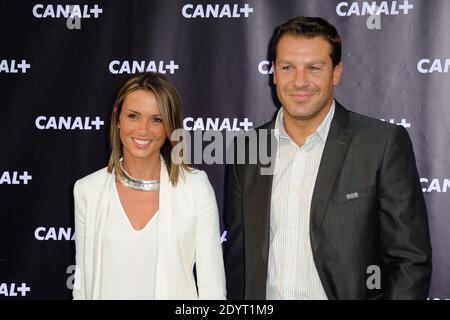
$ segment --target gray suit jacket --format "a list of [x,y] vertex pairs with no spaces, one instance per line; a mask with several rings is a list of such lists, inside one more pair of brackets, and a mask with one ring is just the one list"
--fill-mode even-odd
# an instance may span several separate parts
[[[336,108],[322,157],[312,199],[310,217],[310,238],[314,261],[324,288],[329,299],[425,299],[428,293],[431,275],[431,248],[426,208],[416,167],[412,144],[404,127],[389,124],[347,110],[336,102]],[[224,252],[228,299],[265,299],[269,247],[270,205],[273,175],[260,175],[263,166],[259,160],[257,164],[238,164],[227,166],[226,206],[225,223],[228,234]],[[367,268],[373,264],[381,269],[381,289],[370,289],[367,285],[367,280],[373,273]],[[255,130],[273,129],[275,120]]]

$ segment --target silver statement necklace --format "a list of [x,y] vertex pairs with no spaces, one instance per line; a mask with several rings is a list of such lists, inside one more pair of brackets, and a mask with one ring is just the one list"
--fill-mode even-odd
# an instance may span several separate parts
[[136,179],[130,176],[125,169],[124,169],[122,164],[123,160],[121,158],[120,162],[120,166],[122,170],[123,174],[123,175],[119,177],[120,182],[125,186],[132,189],[140,191],[156,191],[160,189],[160,180],[146,180]]

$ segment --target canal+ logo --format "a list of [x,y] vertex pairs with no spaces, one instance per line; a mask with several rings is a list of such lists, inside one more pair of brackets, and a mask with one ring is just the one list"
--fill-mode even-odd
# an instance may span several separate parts
[[26,296],[29,291],[31,291],[31,287],[26,284],[28,283],[8,283],[2,282],[4,283],[0,283],[0,296],[11,297],[23,296],[22,297]]
[[183,120],[183,128],[187,131],[194,131],[198,130],[205,131],[242,131],[240,130],[247,131],[252,128],[253,124],[247,117],[242,120],[238,118],[196,118],[188,117]]
[[73,228],[69,227],[50,227],[40,226],[35,229],[34,234],[35,239],[41,241],[55,240],[58,241],[64,240],[67,241],[71,241],[75,240],[75,231]]
[[103,9],[97,4],[87,5],[72,5],[64,4],[66,5],[56,4],[58,5],[50,4],[35,4],[32,9],[33,16],[38,19],[47,18],[63,18],[67,19],[74,18],[93,18],[98,19],[100,14],[103,13]]
[[109,72],[112,74],[132,74],[144,72],[157,72],[163,74],[169,73],[174,75],[175,70],[179,69],[179,65],[174,62],[176,61],[170,60],[169,62],[153,60],[147,61],[140,61],[134,60],[130,61],[126,60],[124,61],[116,60],[112,60],[109,64]]
[[424,58],[419,60],[417,64],[417,68],[418,72],[423,74],[430,73],[449,73],[450,69],[450,59],[448,58],[442,59]]
[[32,175],[27,171],[0,171],[0,185],[6,184],[11,185],[27,185],[30,183],[28,182],[32,180]]
[[250,5],[246,3],[241,5],[237,4],[186,4],[182,7],[181,12],[183,17],[188,19],[203,18],[249,18],[250,14],[254,11]]
[[423,177],[419,179],[422,187],[422,192],[427,193],[445,193],[449,191],[450,191],[450,179],[446,178],[425,178]]
[[42,130],[99,130],[104,125],[104,121],[98,116],[94,118],[88,117],[82,117],[78,116],[74,117],[68,116],[69,117],[55,116],[49,116],[39,115],[35,120],[35,125],[37,129]]
[[9,60],[3,59],[5,60],[0,60],[0,73],[27,73],[27,72],[29,68],[30,70],[31,66],[25,59],[18,60],[12,59],[14,60]]
[[364,16],[397,15],[406,15],[414,8],[412,3],[408,0],[398,1],[382,1],[378,2],[374,1],[356,1],[350,2],[346,1],[338,3],[336,7],[336,14],[341,17],[354,15],[357,16]]

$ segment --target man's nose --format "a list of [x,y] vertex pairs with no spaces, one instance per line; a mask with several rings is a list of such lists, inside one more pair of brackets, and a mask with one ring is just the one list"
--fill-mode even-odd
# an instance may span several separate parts
[[294,86],[297,87],[305,87],[309,85],[309,80],[308,75],[306,70],[302,69],[296,69],[294,76]]

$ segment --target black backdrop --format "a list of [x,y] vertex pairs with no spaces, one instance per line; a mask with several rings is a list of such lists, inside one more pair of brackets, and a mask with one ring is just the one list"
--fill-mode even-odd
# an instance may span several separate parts
[[[296,0],[198,1],[116,1],[2,1],[0,5],[0,127],[3,133],[0,145],[0,299],[70,299],[74,268],[73,209],[72,187],[76,180],[106,165],[108,156],[107,127],[114,97],[121,83],[142,66],[149,71],[163,71],[174,82],[182,98],[186,128],[199,127],[210,118],[223,126],[236,121],[241,131],[249,121],[252,128],[270,120],[276,112],[277,102],[273,99],[268,51],[269,42],[275,26],[295,15],[323,16],[336,25],[343,39],[344,78],[336,93],[337,99],[349,109],[407,127],[414,144],[419,172],[429,211],[433,251],[433,278],[429,298],[434,299],[450,299],[450,186],[449,135],[450,5],[448,0],[374,1],[379,16],[371,16],[367,10],[373,1]],[[200,165],[207,172],[215,190],[221,212],[223,208],[223,165]]]

